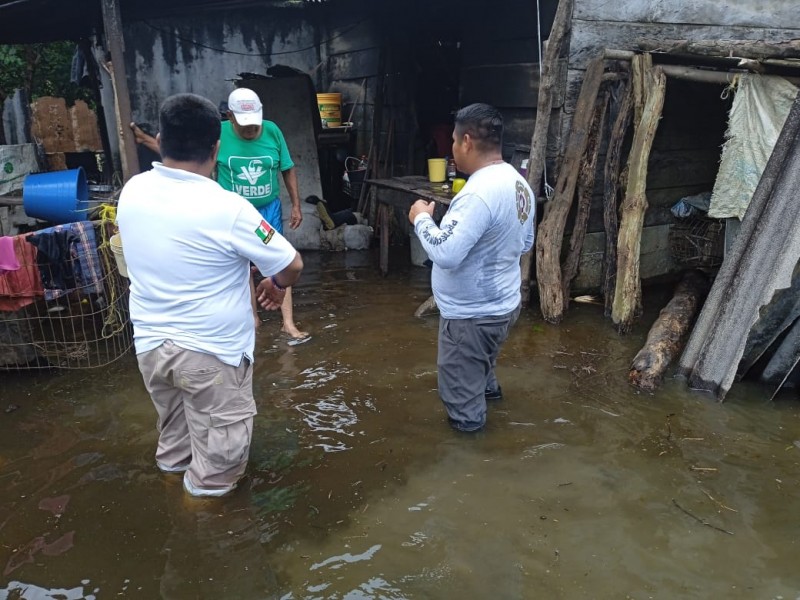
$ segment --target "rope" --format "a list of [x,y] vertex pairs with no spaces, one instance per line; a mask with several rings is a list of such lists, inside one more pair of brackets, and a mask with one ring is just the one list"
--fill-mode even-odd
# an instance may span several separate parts
[[118,273],[118,269],[114,259],[108,232],[116,229],[116,205],[102,204],[98,210],[98,216],[100,220],[100,229],[101,243],[97,246],[99,255],[102,260],[107,283],[106,288],[109,296],[107,306],[101,310],[104,314],[101,335],[103,339],[111,338],[124,329],[126,324],[124,315],[119,307],[118,279],[111,279],[113,273]]
[[724,88],[720,96],[721,100],[727,100],[731,94],[735,92],[740,80],[740,74],[735,74],[727,87]]
[[[543,59],[543,45],[541,31],[541,19],[540,2],[537,0],[536,6],[537,8],[537,32],[538,54],[539,81],[541,86],[543,71],[542,61]],[[555,189],[549,185],[547,176],[546,157],[543,160],[543,184],[546,197],[549,201],[552,197]]]

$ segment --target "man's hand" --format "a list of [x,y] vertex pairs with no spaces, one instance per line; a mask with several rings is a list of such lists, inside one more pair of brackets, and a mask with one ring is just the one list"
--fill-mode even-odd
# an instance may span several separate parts
[[257,302],[266,310],[276,310],[280,308],[285,296],[285,289],[281,290],[274,285],[271,277],[266,277],[256,286],[255,295]]
[[300,225],[302,223],[303,217],[301,209],[299,205],[293,204],[292,206],[290,218],[290,229],[297,229]]
[[422,213],[426,213],[433,217],[435,206],[435,202],[427,202],[419,198],[411,207],[409,211],[409,221],[413,226],[416,216]]

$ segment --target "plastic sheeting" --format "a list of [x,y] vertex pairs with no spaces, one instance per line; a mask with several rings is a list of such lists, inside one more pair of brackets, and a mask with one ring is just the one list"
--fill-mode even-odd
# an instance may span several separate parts
[[32,144],[0,146],[0,195],[5,195],[15,191],[22,190],[24,178],[29,174],[38,172],[39,170],[36,154],[36,147]]
[[691,387],[712,392],[721,399],[731,387],[752,326],[759,319],[761,309],[771,301],[776,291],[791,286],[794,269],[800,259],[800,203],[796,200],[800,185],[800,95],[794,103],[748,209],[735,242],[721,267],[680,360],[678,373],[688,378]]
[[713,191],[708,216],[714,218],[743,218],[799,89],[781,77],[752,74],[742,74],[738,81],[738,86],[731,110],[718,174]]

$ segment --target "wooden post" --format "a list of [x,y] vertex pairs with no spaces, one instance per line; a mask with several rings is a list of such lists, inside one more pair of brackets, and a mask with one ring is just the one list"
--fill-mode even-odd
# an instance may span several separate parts
[[[539,56],[542,68],[538,91],[536,118],[529,157],[527,179],[534,193],[539,194],[545,162],[546,147],[553,102],[553,91],[559,71],[557,67],[573,10],[574,0],[559,0],[554,22],[548,37],[544,58]],[[531,268],[534,248],[520,258],[522,301],[524,305],[529,301]]]
[[380,231],[380,268],[381,274],[385,277],[388,273],[389,234],[389,215],[390,207],[389,205],[377,202],[378,220]]
[[547,138],[553,102],[553,89],[556,83],[556,77],[559,72],[558,63],[572,16],[574,0],[559,0],[554,22],[547,43],[544,59],[540,56],[542,71],[538,89],[536,119],[531,144],[528,167],[527,179],[534,193],[538,193],[541,186],[541,181],[544,168]]
[[[611,318],[622,334],[629,331],[641,308],[641,285],[639,264],[641,244],[641,237],[647,203],[646,194],[647,167],[653,140],[661,116],[665,95],[666,77],[659,67],[647,69],[649,61],[644,55],[633,58],[634,90],[638,88],[637,79],[641,82],[643,105],[641,111],[641,118],[636,127],[628,164],[628,180],[625,198],[622,207],[622,215],[618,243],[617,279]],[[635,92],[634,103],[637,96]]]
[[562,268],[563,288],[563,311],[568,310],[571,284],[578,272],[578,268],[590,212],[591,202],[595,182],[597,161],[605,127],[605,120],[610,94],[607,89],[596,102],[592,124],[584,157],[579,169],[577,188],[578,205],[573,230],[570,241],[569,252]]
[[560,257],[566,219],[572,205],[580,165],[588,140],[588,133],[599,88],[602,80],[604,65],[602,58],[595,58],[587,67],[573,119],[569,139],[550,208],[543,219],[536,241],[536,269],[541,308],[544,319],[551,323],[558,323],[562,319],[564,306]]
[[637,354],[633,360],[629,374],[629,381],[635,386],[646,391],[653,391],[660,383],[664,373],[673,359],[682,349],[685,339],[709,289],[708,277],[698,271],[688,271],[677,286],[673,297],[662,310],[651,328],[644,346]]
[[116,120],[123,174],[123,178],[125,182],[140,171],[137,150],[129,125],[132,121],[130,97],[124,60],[124,45],[121,16],[118,0],[102,0],[101,4],[103,17],[106,45],[111,57],[112,68],[111,72],[117,109]]
[[435,298],[432,294],[428,299],[421,304],[416,310],[414,314],[415,317],[420,318],[427,315],[431,313],[438,309]]
[[632,116],[632,89],[630,84],[626,82],[621,82],[618,89],[619,97],[611,101],[617,105],[615,121],[611,131],[604,170],[604,210],[605,250],[603,266],[602,285],[606,317],[611,315],[615,287],[617,259],[616,248],[618,236],[618,201],[621,155],[622,147]]

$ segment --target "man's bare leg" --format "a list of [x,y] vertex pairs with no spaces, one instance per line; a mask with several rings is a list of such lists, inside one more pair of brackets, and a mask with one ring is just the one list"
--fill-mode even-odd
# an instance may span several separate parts
[[283,321],[283,323],[281,331],[296,339],[309,337],[308,332],[299,331],[293,319],[293,312],[292,289],[290,286],[286,291],[285,297],[281,306],[281,310]]
[[255,291],[255,287],[254,280],[251,274],[250,283],[251,301],[252,311],[253,309],[254,325],[257,332],[261,325],[261,321],[260,317],[258,313],[258,306],[256,300]]

